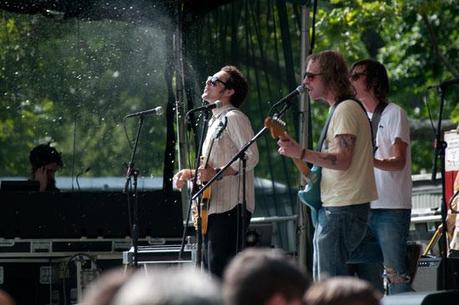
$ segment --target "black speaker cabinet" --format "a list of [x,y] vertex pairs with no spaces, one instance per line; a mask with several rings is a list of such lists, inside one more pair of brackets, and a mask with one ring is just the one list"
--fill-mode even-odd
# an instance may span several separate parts
[[[86,259],[80,259],[84,254],[77,256],[73,256],[75,260],[67,258],[0,258],[0,288],[12,296],[17,305],[52,305],[77,304],[79,300],[79,293],[78,288],[83,289],[88,285],[90,281],[96,278],[99,272],[121,266],[121,258],[117,259],[100,260],[92,262]],[[76,263],[80,264],[78,270]]]
[[382,299],[382,305],[457,305],[459,298],[459,290],[445,290],[447,291],[423,292],[412,292],[398,294],[394,295],[386,296]]
[[4,290],[12,296],[18,305],[36,304],[36,305],[59,304],[58,300],[52,298],[58,298],[58,292],[52,289],[58,278],[54,275],[58,274],[57,265],[53,264],[45,259],[30,259],[26,260],[22,259],[14,260],[0,260],[0,289]]

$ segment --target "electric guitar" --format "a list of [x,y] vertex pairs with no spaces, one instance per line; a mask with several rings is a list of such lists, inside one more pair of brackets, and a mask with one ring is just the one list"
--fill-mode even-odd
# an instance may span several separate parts
[[[210,204],[212,192],[211,185],[204,190],[198,203],[196,203],[200,205],[201,215],[201,231],[203,236],[207,234],[208,222],[208,211]],[[215,140],[219,138],[227,125],[227,118],[225,117],[217,124],[219,124],[212,135],[206,154],[200,158],[201,160],[201,165],[207,168],[210,156]],[[193,212],[193,220],[196,230],[198,225],[197,220],[198,215],[197,214],[197,208]],[[201,186],[206,185],[207,181],[201,181]]]
[[[310,170],[304,161],[296,158],[292,158],[294,163],[306,179],[306,185],[303,191],[298,191],[298,196],[301,202],[308,206],[311,210],[311,216],[314,227],[317,220],[317,211],[321,208],[322,204],[320,194],[321,167],[316,166],[314,165]],[[278,138],[282,140],[286,139],[285,135],[285,122],[282,121],[276,118],[267,117],[264,123],[265,127],[269,128],[271,132],[272,137],[276,139]]]

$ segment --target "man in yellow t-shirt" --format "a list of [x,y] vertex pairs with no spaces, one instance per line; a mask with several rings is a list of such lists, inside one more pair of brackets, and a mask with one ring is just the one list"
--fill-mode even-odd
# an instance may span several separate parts
[[367,219],[370,205],[370,201],[377,199],[377,195],[373,167],[373,152],[371,130],[370,124],[365,111],[358,101],[352,99],[355,94],[350,82],[348,70],[345,60],[339,53],[332,51],[326,51],[309,56],[307,60],[307,70],[303,82],[312,99],[325,101],[331,108],[332,113],[325,140],[318,152],[302,148],[291,138],[287,134],[285,140],[279,140],[279,153],[293,158],[298,158],[318,166],[322,167],[321,192],[321,198],[323,205],[318,211],[318,219],[313,241],[314,246],[313,267],[314,280],[320,280],[325,272],[330,276],[349,274],[347,263],[353,252],[364,238],[367,228]]

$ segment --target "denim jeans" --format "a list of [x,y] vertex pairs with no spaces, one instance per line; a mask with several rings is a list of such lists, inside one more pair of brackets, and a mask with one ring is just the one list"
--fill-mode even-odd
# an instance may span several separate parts
[[411,210],[407,209],[371,209],[369,216],[369,233],[357,250],[358,257],[354,255],[351,260],[365,263],[356,266],[357,273],[360,277],[369,281],[378,289],[382,283],[382,276],[380,268],[377,263],[377,259],[382,251],[384,267],[384,271],[388,281],[388,294],[394,294],[403,292],[412,291],[409,281],[407,263],[407,241],[409,230]]
[[333,276],[342,275],[349,275],[347,263],[353,252],[358,246],[366,235],[369,207],[369,203],[340,207],[322,207],[318,212],[318,221],[313,240],[314,251],[313,256],[313,276],[315,281],[320,280],[323,275]]

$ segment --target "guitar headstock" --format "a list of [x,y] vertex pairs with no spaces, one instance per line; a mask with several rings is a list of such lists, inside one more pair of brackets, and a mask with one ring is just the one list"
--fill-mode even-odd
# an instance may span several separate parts
[[282,138],[286,130],[285,125],[286,127],[286,123],[281,120],[277,118],[267,117],[264,123],[265,127],[269,128],[271,132],[272,137],[275,138]]

